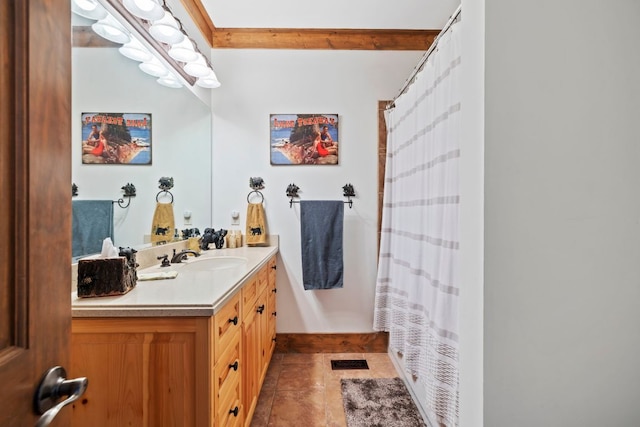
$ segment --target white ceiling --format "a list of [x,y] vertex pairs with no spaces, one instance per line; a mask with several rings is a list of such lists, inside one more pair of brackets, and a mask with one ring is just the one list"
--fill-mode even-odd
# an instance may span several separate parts
[[461,0],[322,0],[318,1],[300,0],[201,0],[216,28],[318,28],[355,29],[441,29],[459,4]]

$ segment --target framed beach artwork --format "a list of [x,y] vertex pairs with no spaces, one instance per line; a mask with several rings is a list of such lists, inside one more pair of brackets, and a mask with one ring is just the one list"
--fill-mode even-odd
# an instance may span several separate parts
[[152,139],[152,127],[151,114],[147,113],[82,113],[82,164],[152,165],[151,151]]
[[337,165],[339,161],[339,118],[338,114],[270,114],[270,153],[272,165]]

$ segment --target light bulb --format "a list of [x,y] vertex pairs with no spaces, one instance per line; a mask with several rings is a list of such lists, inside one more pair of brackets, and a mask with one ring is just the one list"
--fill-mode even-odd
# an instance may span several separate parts
[[107,16],[108,12],[104,8],[104,7],[96,2],[96,0],[73,0],[71,4],[71,10],[78,15],[86,18],[94,20],[98,20],[102,19]]
[[151,60],[153,56],[142,43],[135,39],[131,39],[130,43],[127,43],[119,48],[119,52],[126,57],[130,59],[138,61],[143,62]]
[[198,58],[194,61],[187,63],[184,67],[184,71],[188,74],[194,77],[203,77],[209,74],[210,69],[207,64],[202,54],[198,53]]
[[160,84],[167,87],[174,88],[180,88],[183,86],[182,85],[179,81],[174,74],[170,73],[167,76],[158,78],[157,81]]
[[123,0],[123,3],[126,9],[134,15],[140,18],[148,20],[157,20],[161,18],[164,14],[164,10],[162,6],[155,0]]
[[123,44],[130,42],[130,38],[124,27],[111,15],[107,15],[106,17],[92,24],[92,28],[97,34],[106,39],[116,43]]
[[139,64],[139,68],[144,72],[150,75],[157,77],[163,77],[168,76],[169,72],[166,68],[158,59],[154,57],[149,61],[144,62]]
[[182,41],[174,45],[169,49],[168,54],[174,59],[178,61],[185,62],[189,62],[194,61],[198,59],[198,55],[194,48],[192,43],[187,36]]
[[209,74],[203,77],[198,78],[196,82],[197,85],[206,88],[216,88],[221,86],[221,84],[217,78],[214,71],[210,69],[209,70]]
[[149,29],[149,33],[157,40],[164,43],[172,44],[181,42],[185,37],[183,33],[180,29],[176,20],[170,12],[166,11],[161,19],[154,21]]

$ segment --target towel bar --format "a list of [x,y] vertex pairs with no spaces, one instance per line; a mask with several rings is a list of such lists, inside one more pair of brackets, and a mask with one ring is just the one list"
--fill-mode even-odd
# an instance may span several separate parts
[[[293,184],[289,184],[286,190],[286,195],[290,198],[289,203],[291,209],[293,204],[294,203],[299,203],[301,202],[293,199],[299,197],[298,192],[300,189],[298,186],[292,183]],[[352,197],[355,197],[355,192],[354,188],[352,184],[349,183],[343,186],[343,196],[348,198],[344,203],[349,205],[349,208],[352,208],[353,204]]]

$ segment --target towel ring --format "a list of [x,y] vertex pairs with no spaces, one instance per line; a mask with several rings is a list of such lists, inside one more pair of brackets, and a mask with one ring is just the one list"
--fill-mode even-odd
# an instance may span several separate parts
[[159,204],[159,198],[161,194],[165,193],[165,195],[167,194],[171,197],[171,201],[168,203],[173,203],[174,197],[173,199],[173,195],[170,191],[166,190],[164,190],[159,192],[158,192],[156,196],[156,200]]
[[253,193],[258,193],[256,194],[260,195],[261,199],[259,203],[261,203],[264,201],[264,197],[262,193],[260,191],[256,190],[249,192],[247,196],[247,202],[250,203],[251,203],[249,199]]

